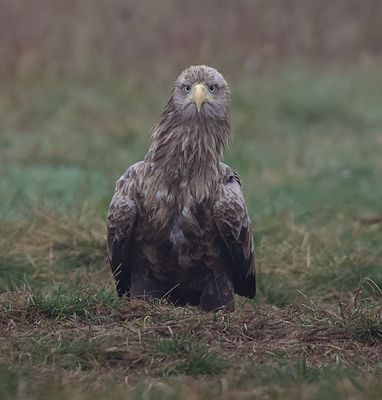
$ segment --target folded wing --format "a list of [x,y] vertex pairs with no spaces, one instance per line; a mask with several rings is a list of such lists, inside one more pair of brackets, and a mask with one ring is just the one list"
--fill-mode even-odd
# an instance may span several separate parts
[[251,298],[255,297],[256,289],[254,246],[250,222],[244,199],[241,191],[239,175],[227,167],[226,176],[213,210],[215,223],[222,238],[232,259],[232,276],[235,293]]
[[115,279],[117,291],[119,296],[129,296],[130,292],[130,288],[131,266],[129,262],[129,255],[137,214],[137,207],[132,195],[134,188],[134,180],[137,164],[133,164],[118,181],[116,187],[115,192],[110,205],[107,220],[107,242],[109,262]]

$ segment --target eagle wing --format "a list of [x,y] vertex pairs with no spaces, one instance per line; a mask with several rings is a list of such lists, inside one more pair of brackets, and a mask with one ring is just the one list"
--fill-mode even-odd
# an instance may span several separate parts
[[254,254],[254,246],[250,222],[244,199],[241,190],[241,185],[239,175],[229,167],[222,164],[226,169],[225,174],[218,198],[213,207],[214,220],[221,237],[233,261],[232,276],[235,293],[242,296],[253,298],[256,292],[255,263]]
[[135,187],[135,177],[140,163],[136,163],[129,168],[121,177],[117,182],[115,191],[109,208],[107,220],[107,246],[109,263],[111,267],[116,283],[117,292],[120,297],[125,296],[129,296],[130,288],[131,266],[129,263],[129,253],[131,246],[133,234],[138,212],[136,203],[133,194]]

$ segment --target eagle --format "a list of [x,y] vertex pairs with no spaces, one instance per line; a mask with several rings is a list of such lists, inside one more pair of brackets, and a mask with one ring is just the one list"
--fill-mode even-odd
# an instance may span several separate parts
[[156,125],[152,128],[152,142],[144,160],[131,165],[116,183],[116,187],[107,216],[107,242],[109,263],[115,279],[117,292],[120,297],[142,297],[148,299],[164,299],[176,305],[194,305],[205,311],[223,310],[234,311],[234,293],[254,299],[256,288],[254,246],[249,216],[242,193],[239,175],[230,167],[222,162],[222,154],[231,137],[231,129],[229,112],[230,90],[225,78],[214,68],[203,65],[189,67],[180,74],[173,87],[170,98]]

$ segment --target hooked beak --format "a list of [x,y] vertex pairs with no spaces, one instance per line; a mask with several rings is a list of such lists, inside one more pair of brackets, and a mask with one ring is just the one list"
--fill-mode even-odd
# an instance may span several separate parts
[[204,85],[202,84],[195,84],[193,88],[190,98],[190,100],[194,101],[196,105],[198,113],[199,112],[200,114],[202,103],[208,100],[208,98],[206,94],[206,89]]

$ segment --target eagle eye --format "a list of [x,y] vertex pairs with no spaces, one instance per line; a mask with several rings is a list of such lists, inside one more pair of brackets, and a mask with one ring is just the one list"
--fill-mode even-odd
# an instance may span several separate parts
[[183,92],[185,93],[189,93],[191,89],[191,86],[186,84],[184,85],[183,86]]
[[212,85],[208,85],[208,88],[211,93],[215,93],[217,90],[217,85],[216,85],[210,84]]

